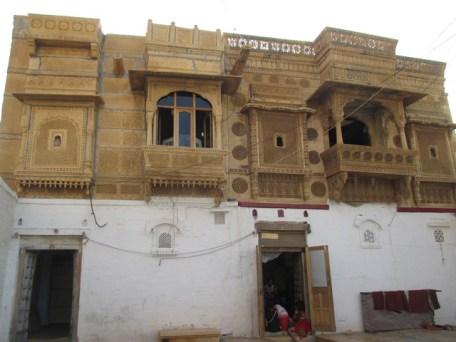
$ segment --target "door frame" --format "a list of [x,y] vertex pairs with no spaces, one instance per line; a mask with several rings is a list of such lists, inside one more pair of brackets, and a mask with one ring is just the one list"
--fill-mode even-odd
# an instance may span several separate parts
[[[260,221],[255,223],[255,228],[258,233],[258,244],[256,248],[257,270],[258,325],[258,332],[260,337],[263,337],[265,333],[264,310],[263,268],[262,259],[263,252],[285,252],[300,253],[300,256],[303,269],[303,277],[306,278],[306,266],[304,262],[305,258],[304,254],[307,243],[307,235],[310,225],[306,222],[267,221]],[[307,285],[304,280],[303,296],[307,306],[308,296]]]
[[[15,299],[14,303],[13,318],[11,323],[10,336],[11,341],[23,342],[17,338],[19,307],[21,296],[24,273],[26,265],[27,253],[37,253],[41,251],[66,250],[73,250],[73,293],[71,313],[70,330],[69,330],[71,341],[78,341],[77,331],[78,327],[80,288],[82,257],[83,235],[62,235],[58,236],[52,235],[19,235],[19,244],[18,263],[16,279]],[[28,305],[31,305],[31,293],[30,296]],[[27,319],[27,329],[28,327],[28,317]]]

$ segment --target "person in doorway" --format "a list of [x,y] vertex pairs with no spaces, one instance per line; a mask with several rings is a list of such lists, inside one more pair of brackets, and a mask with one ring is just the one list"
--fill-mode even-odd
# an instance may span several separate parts
[[287,310],[282,306],[278,304],[277,304],[273,306],[273,308],[277,313],[278,318],[280,323],[280,330],[283,332],[288,332],[289,320],[289,316]]
[[266,312],[265,323],[266,331],[271,332],[279,332],[280,330],[280,324],[277,312],[274,308],[273,306],[268,306]]
[[277,293],[277,288],[272,279],[269,279],[265,285],[264,286],[265,295],[266,295],[268,299],[273,299],[276,297]]
[[306,337],[311,331],[311,325],[306,315],[304,303],[301,301],[296,303],[296,309],[292,319],[292,321],[293,327],[288,331],[293,335],[291,336],[296,335],[300,337]]

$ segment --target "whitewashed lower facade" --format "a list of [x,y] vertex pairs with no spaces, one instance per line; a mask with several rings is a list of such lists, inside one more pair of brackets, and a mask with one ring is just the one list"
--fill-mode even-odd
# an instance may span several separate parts
[[[14,225],[11,230],[9,246],[3,245],[2,253],[7,254],[1,299],[0,341],[6,341],[11,337],[18,281],[19,253],[25,236],[78,236],[82,239],[77,330],[79,341],[148,341],[156,339],[158,330],[171,327],[214,327],[234,336],[254,336],[258,334],[257,265],[256,248],[259,236],[255,233],[255,221],[309,222],[312,230],[307,236],[307,246],[327,245],[329,250],[336,325],[337,331],[362,330],[362,320],[359,293],[367,291],[435,288],[443,291],[438,293],[442,309],[436,310],[436,323],[456,324],[456,221],[454,213],[398,213],[395,205],[383,204],[369,204],[353,206],[331,202],[328,210],[306,209],[308,217],[304,217],[304,209],[284,209],[284,217],[278,217],[277,209],[257,208],[257,218],[252,217],[253,208],[239,207],[237,202],[225,202],[216,208],[210,199],[153,197],[149,203],[138,201],[94,201],[94,208],[100,228],[95,225],[88,200],[72,200],[19,199],[14,211]],[[170,234],[164,248],[158,248],[161,233]]]

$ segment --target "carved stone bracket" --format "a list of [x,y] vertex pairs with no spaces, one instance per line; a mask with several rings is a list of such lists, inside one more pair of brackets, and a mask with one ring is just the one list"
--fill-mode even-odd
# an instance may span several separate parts
[[420,188],[420,181],[415,178],[413,181],[413,190],[415,198],[415,200],[418,206],[422,203]]
[[410,176],[405,176],[395,181],[395,194],[397,203],[401,206],[414,204],[413,203],[413,198],[412,193],[413,195],[412,186],[412,177]]
[[348,173],[346,172],[340,172],[328,178],[327,180],[329,188],[329,192],[330,198],[336,200],[334,201],[340,202],[342,198],[343,190],[343,189],[348,178]]
[[17,179],[18,179],[19,191],[22,192],[26,188],[34,188],[59,189],[66,189],[83,190],[88,191],[91,183],[91,178],[79,178],[57,177],[22,177],[18,176]]

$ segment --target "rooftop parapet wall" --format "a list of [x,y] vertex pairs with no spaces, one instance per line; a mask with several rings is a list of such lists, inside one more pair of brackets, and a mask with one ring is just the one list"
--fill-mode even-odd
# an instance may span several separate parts
[[156,24],[149,20],[146,38],[146,42],[149,43],[171,46],[216,50],[223,51],[222,35],[220,30],[212,31],[200,30],[197,25],[192,29],[176,27],[174,23],[168,25]]
[[168,73],[194,74],[207,75],[219,75],[224,73],[224,64],[223,53],[224,49],[221,32],[220,30],[212,31],[201,30],[196,26],[192,29],[176,27],[174,23],[167,25],[155,24],[149,19],[146,40],[146,69],[151,72]]
[[247,48],[251,49],[253,51],[257,51],[267,53],[275,53],[288,54],[298,56],[314,56],[315,54],[314,48],[312,42],[291,40],[278,39],[267,37],[245,35],[241,35],[233,33],[225,33],[223,36],[224,44],[230,48],[236,49]]
[[341,47],[341,46],[364,51],[374,54],[394,56],[398,40],[378,36],[350,31],[328,27],[326,27],[314,41],[314,48],[317,55],[324,53],[327,49],[335,47]]
[[411,72],[434,75],[443,77],[445,71],[446,63],[441,62],[422,59],[408,57],[402,56],[397,56],[396,61],[396,69]]
[[29,37],[33,39],[52,40],[59,40],[77,42],[95,43],[99,41],[101,34],[101,27],[99,19],[95,19],[72,17],[54,16],[50,15],[32,14],[28,14],[29,22]]

